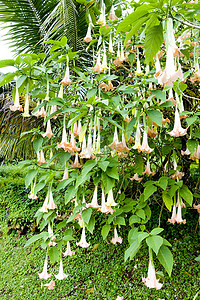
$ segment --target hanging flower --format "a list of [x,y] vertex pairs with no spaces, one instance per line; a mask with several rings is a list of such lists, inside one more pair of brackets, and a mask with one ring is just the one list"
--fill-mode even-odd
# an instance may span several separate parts
[[43,138],[46,137],[50,138],[49,139],[53,136],[55,135],[52,133],[50,119],[47,121],[47,125],[46,132],[43,134],[41,134]]
[[83,226],[81,238],[80,242],[76,243],[77,246],[84,248],[86,248],[90,246],[90,243],[87,243],[85,235],[85,226]]
[[47,194],[45,200],[42,207],[39,209],[39,211],[44,213],[48,212],[48,206],[47,208],[49,199],[48,192]]
[[91,25],[89,22],[87,33],[84,39],[82,40],[85,41],[87,43],[91,42],[92,41],[91,30]]
[[118,19],[116,15],[115,14],[114,6],[112,5],[110,13],[108,17],[109,20],[114,21]]
[[68,144],[69,144],[67,140],[66,128],[65,127],[65,121],[64,124],[62,134],[62,139],[60,144],[57,144],[58,149],[59,148],[63,148],[65,150]]
[[183,136],[187,134],[187,131],[188,127],[185,129],[182,128],[180,118],[177,107],[176,105],[175,116],[175,118],[174,127],[172,131],[168,133],[170,135],[174,137],[176,137]]
[[109,41],[109,45],[108,50],[110,53],[114,53],[113,45],[112,36],[110,32]]
[[114,211],[113,210],[111,207],[112,206],[107,206],[107,204],[105,202],[105,196],[103,188],[102,191],[102,199],[101,206],[98,210],[102,212],[103,213],[107,213],[105,214],[111,213],[112,215]]
[[97,209],[101,207],[98,205],[97,194],[97,190],[98,186],[96,184],[94,191],[92,201],[91,203],[86,204],[86,208],[90,207],[94,208],[98,208]]
[[200,158],[200,145],[198,145],[198,146],[194,153],[192,153],[194,154],[190,156],[190,159],[194,160],[197,159],[199,160]]
[[52,209],[52,210],[57,208],[57,206],[54,201],[53,198],[53,196],[52,191],[50,191],[49,196],[49,202],[47,206],[48,209]]
[[50,273],[49,275],[47,272],[47,259],[46,257],[44,264],[43,270],[42,273],[39,273],[39,278],[41,279],[45,279],[46,280],[51,277],[52,274]]
[[70,166],[73,168],[80,168],[83,166],[79,163],[78,159],[78,155],[76,152],[74,163]]
[[30,116],[29,111],[29,96],[27,92],[25,95],[25,100],[24,113],[22,114],[24,118],[25,117],[29,117]]
[[16,85],[16,89],[15,96],[14,105],[10,105],[10,110],[13,111],[20,110],[18,111],[23,111],[22,105],[20,105],[19,98],[19,94],[17,86]]
[[156,276],[155,269],[152,263],[151,258],[149,261],[148,274],[147,278],[144,278],[143,276],[142,280],[145,285],[150,288],[155,288],[156,290],[161,289],[161,288],[163,284],[159,283],[159,280],[156,279]]
[[179,198],[179,194],[178,196],[178,205],[177,214],[175,218],[175,220],[177,223],[181,223],[186,224],[186,219],[182,219],[182,213],[181,204]]
[[96,65],[93,67],[92,68],[93,71],[98,73],[102,73],[103,71],[103,69],[101,63],[100,54],[99,52],[97,59]]
[[148,141],[146,129],[145,131],[144,129],[143,138],[142,144],[138,149],[139,152],[151,153],[154,149],[150,148],[148,144]]
[[112,188],[111,188],[108,193],[106,205],[109,206],[115,206],[119,204],[114,201],[114,200]]
[[173,206],[171,219],[168,219],[168,223],[169,222],[173,224],[175,224],[176,220],[176,208],[175,203]]
[[28,194],[28,198],[31,199],[38,199],[37,195],[35,195],[34,191],[35,185],[35,181],[33,185],[33,182],[31,182],[31,192],[29,196]]
[[145,175],[146,174],[149,178],[150,175],[154,175],[155,174],[154,170],[153,172],[151,172],[149,159],[148,158],[146,168],[144,172],[141,174]]
[[118,229],[114,228],[114,236],[111,240],[110,242],[116,245],[118,243],[120,243],[121,244],[123,239],[122,238],[118,236],[117,230]]
[[69,176],[68,167],[65,167],[64,174],[62,180],[59,180],[60,182],[64,180],[69,178]]
[[67,248],[65,252],[63,254],[64,257],[68,256],[72,256],[75,255],[75,252],[71,251],[70,244],[69,240],[67,243]]
[[181,150],[181,155],[190,155],[191,153],[188,149],[187,147],[186,150],[186,151]]
[[142,181],[143,177],[139,178],[138,173],[135,173],[133,177],[129,179],[132,181],[134,180],[140,182]]
[[61,84],[65,86],[68,85],[72,84],[72,81],[70,80],[69,69],[68,61],[67,60],[67,65],[65,75],[62,81],[61,80]]
[[135,146],[134,144],[133,149],[140,149],[141,145],[141,141],[140,143],[141,137],[140,128],[139,121],[136,129]]
[[63,267],[62,258],[60,261],[60,265],[59,272],[56,276],[55,274],[56,279],[61,280],[68,278],[67,277],[66,273],[65,275],[63,271]]
[[[56,112],[57,112],[57,105],[53,105],[51,106],[50,115]],[[57,114],[52,117],[54,119],[56,119],[59,114]]]
[[42,150],[38,152],[37,153],[37,162],[40,166],[41,165],[48,162],[45,160],[43,150]]
[[52,280],[50,283],[46,284],[44,284],[45,287],[46,285],[49,290],[53,290],[55,286],[55,281]]

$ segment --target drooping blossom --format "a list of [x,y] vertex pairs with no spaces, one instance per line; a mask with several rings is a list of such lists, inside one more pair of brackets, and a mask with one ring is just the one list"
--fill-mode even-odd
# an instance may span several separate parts
[[[153,129],[151,129],[148,126],[147,135],[148,137],[152,137],[152,138],[158,135],[157,134],[159,133],[156,131],[153,130]],[[156,128],[156,127],[155,128]],[[155,129],[156,130],[156,129]]]
[[70,243],[68,240],[67,244],[67,248],[65,252],[63,254],[64,257],[68,256],[72,256],[76,254],[75,253],[74,251],[71,251]]
[[85,41],[87,43],[91,42],[92,41],[91,30],[91,23],[89,23],[87,33],[84,39],[82,40]]
[[68,168],[66,165],[64,172],[62,180],[59,180],[60,182],[64,180],[69,178],[69,175]]
[[135,73],[138,77],[139,76],[142,75],[142,71],[139,57],[139,48],[137,48],[137,67]]
[[25,95],[25,100],[24,113],[22,114],[24,118],[25,117],[29,117],[30,116],[29,111],[29,98],[28,91]]
[[54,246],[53,247],[58,243],[54,242],[56,240],[56,236],[54,236],[53,231],[51,227],[50,223],[48,223],[48,231],[50,239],[50,243],[49,241],[48,245],[50,247]]
[[64,274],[63,267],[62,258],[60,261],[60,265],[59,272],[56,276],[55,274],[56,279],[61,280],[65,279],[68,277],[66,276],[68,275]]
[[145,174],[149,177],[151,174],[152,176],[156,173],[154,172],[155,171],[151,172],[149,159],[148,158],[146,168],[144,172],[141,174],[145,175]]
[[182,178],[185,174],[184,173],[177,170],[176,171],[176,172],[170,176],[173,180],[177,179],[181,180]]
[[105,202],[105,196],[104,189],[102,189],[102,197],[101,206],[98,210],[102,212],[103,213],[107,213],[105,214],[111,213],[112,215],[114,211],[113,210],[111,207],[112,206],[107,206],[107,204]]
[[62,139],[60,144],[57,144],[58,149],[59,148],[63,148],[65,150],[67,146],[69,143],[68,143],[66,131],[65,122],[64,122],[62,134]]
[[[57,105],[53,105],[51,106],[50,115],[56,112],[57,112]],[[59,114],[57,114],[52,117],[54,119],[56,119]]]
[[[46,115],[45,106],[42,106],[40,110],[38,112],[37,117],[45,117]],[[35,114],[34,113],[34,115],[35,115]]]
[[168,219],[168,222],[172,224],[175,224],[176,220],[176,208],[175,203],[173,206],[171,219]]
[[79,149],[76,145],[76,143],[73,132],[72,130],[71,133],[70,144],[69,142],[66,146],[65,144],[65,151],[67,151],[73,154],[75,153],[73,152],[77,152],[80,151],[80,147]]
[[76,243],[77,246],[84,248],[86,248],[90,246],[90,243],[87,243],[85,235],[85,226],[83,226],[82,231],[81,238],[80,242]]
[[101,9],[100,10],[100,14],[99,18],[96,23],[99,25],[104,26],[106,25],[105,10],[105,5],[102,1]]
[[105,44],[102,45],[104,45],[103,48],[103,58],[102,62],[101,67],[104,71],[107,71],[108,67],[107,62],[107,57]]
[[106,205],[109,206],[115,206],[119,204],[114,201],[114,200],[112,188],[111,188],[108,193]]
[[57,208],[57,206],[54,201],[53,198],[52,190],[51,192],[50,190],[49,197],[49,202],[47,206],[47,208],[52,210]]
[[90,207],[94,208],[98,208],[96,209],[100,208],[100,205],[98,205],[97,194],[97,190],[98,186],[96,184],[94,191],[92,201],[91,203],[87,203],[86,206],[86,208]]
[[200,204],[197,205],[193,204],[194,210],[195,208],[200,215]]
[[188,149],[187,147],[186,150],[186,151],[181,150],[181,155],[190,155],[191,153]]
[[74,137],[79,137],[80,134],[82,129],[81,122],[79,119],[78,124],[77,126],[77,122],[74,123],[73,130]]
[[186,219],[182,219],[182,213],[181,204],[178,196],[178,206],[177,213],[175,219],[175,220],[177,223],[181,223],[186,224]]
[[139,148],[138,146],[138,152],[141,152],[150,153],[155,149],[150,148],[148,144],[148,142],[147,133],[145,129],[143,133],[143,139],[142,144]]
[[161,288],[163,284],[159,283],[159,280],[156,279],[156,276],[155,269],[152,263],[151,259],[149,260],[148,273],[147,278],[142,278],[143,283],[149,288],[155,288],[157,290],[161,289]]
[[132,181],[134,180],[140,182],[142,181],[143,177],[139,178],[138,173],[135,173],[133,177],[129,179]]
[[67,64],[65,75],[62,81],[61,80],[61,84],[65,86],[68,85],[72,84],[72,81],[70,79],[69,68],[68,61]]
[[176,106],[175,114],[175,118],[174,127],[172,131],[168,133],[170,135],[174,137],[176,137],[183,136],[187,134],[187,131],[188,127],[185,129],[182,128],[179,114],[177,107]]
[[115,14],[114,6],[112,5],[110,13],[108,17],[109,20],[114,21],[118,19],[116,15]]
[[43,138],[46,137],[48,137],[50,139],[53,135],[54,137],[53,131],[52,133],[51,127],[50,118],[47,122],[46,132],[43,134],[41,134]]
[[40,273],[38,274],[40,279],[45,279],[46,280],[51,277],[52,274],[50,273],[49,275],[47,272],[47,257],[45,260],[43,269],[42,273]]
[[111,240],[110,242],[115,245],[118,243],[120,243],[121,244],[123,239],[119,236],[118,235],[117,230],[118,229],[114,228],[114,236]]
[[198,159],[199,161],[200,157],[200,145],[198,145],[197,149],[195,151],[190,157],[190,159],[194,160]]
[[133,149],[140,149],[141,145],[141,138],[140,127],[139,122],[138,122],[136,130],[135,142],[135,146],[134,144]]
[[[107,146],[109,147],[113,150],[117,150],[117,148],[118,148],[120,144],[118,138],[117,127],[115,127],[115,130],[113,138],[113,142],[109,145]],[[122,142],[121,145],[122,147]]]
[[84,138],[82,146],[82,152],[80,154],[80,158],[95,158],[95,157],[92,152],[92,141],[91,132],[88,136],[87,146],[85,149],[85,135]]
[[119,297],[121,296],[117,296],[116,300],[123,300],[125,298],[123,296]]
[[39,196],[35,195],[34,191],[35,185],[35,181],[33,185],[33,182],[31,182],[31,191],[29,195],[28,196],[29,199],[38,199],[38,197]]
[[83,166],[79,163],[78,158],[78,153],[76,153],[74,163],[70,166],[73,168],[80,168]]
[[113,46],[112,36],[110,32],[109,41],[109,45],[108,50],[110,53],[114,53]]
[[46,196],[46,197],[42,206],[39,210],[39,211],[44,213],[48,212],[48,206],[47,208],[49,200],[48,192]]
[[41,151],[37,152],[37,162],[40,166],[41,165],[45,163],[47,163],[47,162],[44,157],[44,153],[42,149]]
[[100,51],[97,58],[97,60],[96,65],[93,67],[92,68],[93,71],[98,73],[102,73],[103,71],[103,69],[101,64]]
[[17,87],[16,85],[16,89],[15,96],[14,105],[10,105],[10,109],[11,111],[15,111],[20,110],[18,111],[23,111],[22,105],[20,105],[19,98],[19,92]]
[[55,281],[51,280],[51,282],[47,284],[44,284],[45,287],[46,285],[49,290],[53,290],[55,286]]

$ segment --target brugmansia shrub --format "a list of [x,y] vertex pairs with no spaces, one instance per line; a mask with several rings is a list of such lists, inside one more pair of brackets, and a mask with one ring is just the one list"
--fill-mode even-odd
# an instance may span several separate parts
[[[166,223],[185,225],[187,221],[183,216],[186,208],[193,206],[199,213],[199,170],[200,146],[198,85],[200,80],[199,61],[199,4],[183,1],[166,1],[148,2],[130,5],[131,11],[125,18],[126,4],[121,14],[119,7],[114,5],[106,7],[103,1],[99,4],[100,12],[96,17],[88,11],[88,29],[85,39],[85,50],[78,52],[72,52],[64,36],[60,41],[49,40],[49,53],[29,54],[21,54],[13,61],[1,61],[1,66],[8,64],[13,65],[17,68],[17,72],[5,74],[1,79],[1,86],[16,77],[16,85],[13,91],[13,105],[9,106],[12,111],[20,110],[24,118],[43,118],[46,131],[38,127],[26,132],[23,137],[31,140],[37,156],[36,160],[24,161],[24,166],[31,168],[25,178],[26,188],[31,187],[29,198],[36,199],[40,193],[45,191],[46,195],[36,214],[36,221],[42,233],[33,236],[26,244],[35,243],[47,251],[43,270],[39,275],[40,279],[49,279],[53,275],[48,273],[48,259],[53,264],[58,260],[60,264],[59,273],[55,275],[56,279],[61,280],[66,278],[63,268],[62,255],[69,256],[76,254],[71,249],[70,244],[75,238],[76,229],[81,227],[81,240],[76,242],[77,247],[87,248],[91,246],[87,239],[88,234],[95,234],[95,221],[102,213],[101,230],[102,238],[107,240],[108,232],[113,231],[113,238],[109,241],[116,245],[124,240],[119,231],[122,226],[129,228],[127,249],[125,253],[125,261],[130,258],[132,260],[143,245],[148,248],[149,256],[148,275],[141,279],[147,287],[159,289],[163,286],[156,277],[154,262],[156,256],[170,277],[173,265],[173,257],[170,249],[171,245],[163,236],[159,218],[157,227],[147,231],[146,224],[151,218],[151,202],[153,198],[160,207],[160,218],[164,208],[172,213]],[[51,280],[47,287],[52,290],[56,283]],[[193,183],[190,176],[198,179]]]

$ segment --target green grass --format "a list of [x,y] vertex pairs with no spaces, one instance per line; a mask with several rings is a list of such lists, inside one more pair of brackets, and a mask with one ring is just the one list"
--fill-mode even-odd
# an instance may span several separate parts
[[[31,247],[25,248],[24,245],[29,236],[17,236],[15,232],[10,235],[6,235],[7,227],[1,223],[0,234],[0,299],[13,299],[17,300],[26,299],[89,299],[94,300],[99,299],[109,299],[114,300],[118,296],[124,296],[124,299],[137,299],[152,300],[160,298],[170,300],[177,299],[192,300],[199,290],[200,282],[200,263],[194,260],[199,254],[199,235],[193,231],[189,234],[190,230],[185,230],[185,235],[179,235],[178,229],[183,230],[183,225],[173,227],[174,234],[169,241],[174,243],[172,249],[174,256],[174,266],[171,279],[164,271],[164,277],[159,280],[164,283],[161,290],[149,289],[142,283],[141,276],[147,276],[148,260],[148,252],[146,248],[141,250],[135,260],[124,263],[124,252],[127,246],[127,242],[124,238],[122,245],[115,246],[109,243],[103,241],[97,236],[88,239],[92,245],[87,250],[83,249],[77,249],[74,244],[71,248],[76,249],[76,253],[74,257],[63,258],[64,272],[68,275],[67,279],[60,281],[56,280],[56,286],[54,290],[50,291],[45,287],[41,287],[41,281],[37,274],[42,271],[45,255],[44,250],[38,249],[31,253]],[[48,272],[58,273],[58,263],[51,267],[49,262]],[[156,270],[162,274],[163,269],[160,265],[156,263]],[[97,249],[93,249],[94,244],[100,243]],[[55,280],[54,275],[51,279]]]

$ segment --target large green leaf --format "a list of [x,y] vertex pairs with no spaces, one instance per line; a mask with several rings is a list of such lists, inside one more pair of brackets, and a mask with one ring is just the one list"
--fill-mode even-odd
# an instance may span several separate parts
[[124,257],[125,263],[130,256],[130,260],[131,258],[132,260],[137,253],[140,248],[141,244],[140,242],[139,244],[137,240],[135,240],[125,252],[125,256]]
[[193,195],[186,185],[184,185],[180,188],[179,192],[180,190],[180,196],[191,206],[192,206],[193,200]]
[[171,196],[168,192],[164,191],[162,193],[162,198],[165,205],[169,211],[171,211],[173,203],[172,197]]
[[15,64],[15,60],[11,59],[6,59],[4,60],[0,60],[0,68],[10,66],[14,66]]
[[163,266],[167,272],[170,277],[171,275],[173,264],[173,256],[170,250],[166,246],[162,245],[160,248],[160,249],[157,256],[158,259]]
[[161,46],[163,42],[163,29],[161,23],[160,25],[151,27],[146,33],[145,40],[145,59],[147,64],[152,61],[153,58],[160,49]]
[[163,243],[163,238],[159,236],[155,235],[151,235],[153,236],[149,236],[146,240],[147,245],[151,248],[153,249],[153,250],[156,254],[157,255],[160,248]]
[[148,110],[147,113],[148,117],[155,123],[159,126],[162,127],[162,120],[163,118],[162,113],[158,110]]

